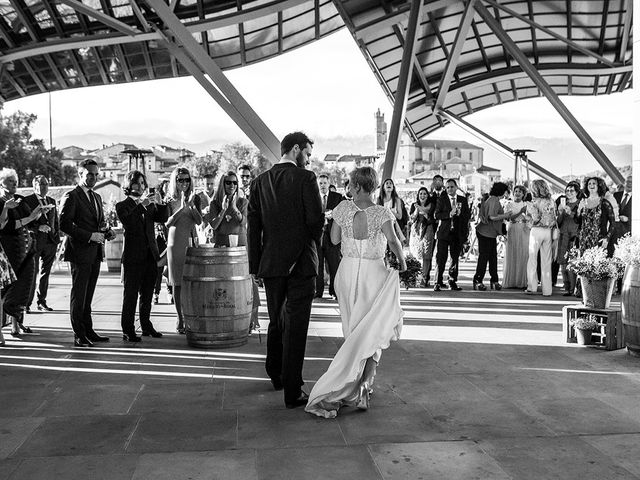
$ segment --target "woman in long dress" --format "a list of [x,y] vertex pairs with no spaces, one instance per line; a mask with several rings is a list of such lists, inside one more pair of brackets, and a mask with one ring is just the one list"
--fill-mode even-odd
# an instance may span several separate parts
[[423,287],[429,288],[429,281],[432,262],[435,232],[436,223],[434,219],[434,213],[437,197],[429,195],[428,190],[424,187],[420,187],[417,193],[416,201],[411,205],[410,212],[410,223],[409,248],[412,255],[417,259],[422,261],[422,265]]
[[526,187],[519,185],[514,188],[513,197],[513,201],[508,203],[504,209],[506,214],[511,215],[508,224],[503,277],[503,288],[515,288],[524,289],[527,285],[527,272],[526,268],[528,257],[530,227],[527,222],[527,218],[523,210],[525,206],[524,199],[526,192]]
[[578,218],[581,226],[578,237],[579,245],[579,249],[581,254],[588,249],[597,246],[608,249],[615,221],[615,215],[613,206],[605,197],[607,190],[604,180],[597,177],[586,178],[584,185],[583,192],[585,197],[580,201],[577,211]]
[[185,330],[181,305],[181,287],[182,275],[190,240],[196,238],[195,227],[203,221],[200,211],[199,198],[193,191],[191,176],[188,169],[178,167],[171,173],[169,188],[169,197],[167,202],[169,211],[169,218],[166,224],[168,229],[167,246],[168,283],[171,287],[178,317],[177,326],[178,333],[184,334]]
[[557,262],[561,268],[563,280],[564,296],[569,296],[574,294],[576,286],[577,278],[576,274],[568,269],[567,252],[576,244],[579,230],[579,224],[577,220],[577,212],[579,203],[580,185],[575,181],[570,181],[565,188],[565,196],[560,197],[558,209],[558,223],[560,234],[558,245]]
[[331,241],[335,244],[341,242],[342,259],[336,275],[335,284],[345,340],[326,372],[318,381],[312,390],[305,411],[326,418],[335,418],[341,406],[356,406],[361,409],[367,408],[377,365],[381,356],[381,351],[389,346],[390,342],[399,338],[404,314],[400,306],[398,271],[387,269],[383,260],[388,243],[390,248],[398,259],[400,272],[406,270],[406,264],[400,243],[394,231],[395,215],[387,208],[373,204],[371,197],[377,183],[376,172],[370,167],[360,167],[351,172],[349,188],[354,201],[343,201],[331,212],[334,220],[331,232]]

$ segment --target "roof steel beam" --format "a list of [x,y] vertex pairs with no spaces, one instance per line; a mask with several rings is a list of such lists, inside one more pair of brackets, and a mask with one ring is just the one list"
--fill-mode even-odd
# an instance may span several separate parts
[[404,45],[400,74],[394,102],[394,107],[385,157],[383,173],[382,179],[392,178],[395,171],[395,165],[399,149],[400,139],[402,133],[411,81],[412,72],[416,49],[417,32],[423,12],[423,0],[411,2],[411,7],[408,26],[406,31]]
[[280,142],[257,114],[226,77],[222,70],[195,39],[191,33],[163,0],[145,0],[175,37],[182,46],[204,73],[208,75],[215,86],[231,105],[246,122],[247,128],[242,129],[262,152],[266,156],[274,163],[280,160]]
[[28,17],[28,10],[22,6],[19,0],[8,0],[14,9],[18,17],[24,26],[27,32],[33,41],[38,42],[40,38],[34,28],[33,24]]
[[81,13],[113,29],[130,36],[140,33],[140,31],[115,18],[88,6],[77,0],[59,0],[60,2]]
[[491,15],[483,4],[480,2],[475,4],[475,9],[489,27],[498,38],[511,55],[527,74],[545,96],[598,162],[612,179],[617,183],[624,183],[624,178],[603,152],[598,145],[589,135],[579,122],[562,102],[559,97],[530,62],[526,56],[517,46],[507,33],[498,23],[495,18]]
[[626,5],[625,17],[624,21],[622,38],[619,51],[617,56],[617,60],[621,62],[625,62],[626,53],[628,46],[630,35],[631,27],[633,16],[633,0],[627,0],[625,5]]
[[557,40],[566,44],[576,50],[586,55],[594,58],[610,66],[615,66],[616,64],[599,54],[579,45],[575,42],[566,38],[550,29],[536,22],[493,0],[483,0],[484,2],[502,10],[525,23],[538,29],[544,32]]
[[29,60],[25,59],[21,61],[23,65],[29,74],[33,79],[35,83],[43,94],[45,92],[47,91],[44,85],[37,74],[30,65]]
[[449,55],[447,59],[446,65],[439,84],[438,94],[433,108],[438,109],[443,106],[462,51],[468,33],[475,13],[474,6],[476,0],[469,0],[465,7],[460,24],[456,32],[456,36]]

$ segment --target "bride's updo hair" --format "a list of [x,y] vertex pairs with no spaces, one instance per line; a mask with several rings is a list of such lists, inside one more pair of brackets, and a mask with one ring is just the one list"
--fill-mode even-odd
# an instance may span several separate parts
[[355,186],[360,186],[364,191],[368,193],[372,193],[376,189],[378,185],[377,175],[375,170],[371,167],[367,166],[363,166],[355,169],[351,172],[349,176],[351,184]]

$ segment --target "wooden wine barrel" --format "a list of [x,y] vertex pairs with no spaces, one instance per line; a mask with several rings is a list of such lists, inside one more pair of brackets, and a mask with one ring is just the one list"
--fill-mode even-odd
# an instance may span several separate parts
[[108,272],[121,272],[121,262],[123,250],[123,228],[116,228],[112,230],[116,233],[115,239],[110,241],[106,241],[104,246]]
[[226,248],[214,248],[211,244],[188,248],[183,274],[181,292],[182,307],[188,344],[200,348],[226,348],[239,346],[247,343],[253,301],[252,296],[252,282],[249,272],[247,251],[245,247]]
[[623,282],[621,296],[623,329],[624,333],[624,340],[629,353],[635,356],[640,356],[640,267],[636,265],[628,265],[625,274]]

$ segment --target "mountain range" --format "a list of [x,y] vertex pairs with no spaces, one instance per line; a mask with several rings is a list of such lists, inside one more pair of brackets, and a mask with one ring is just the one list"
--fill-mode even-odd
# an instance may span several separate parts
[[[558,175],[579,175],[599,169],[599,166],[581,142],[576,138],[554,138],[518,137],[500,140],[512,148],[528,148],[536,151],[529,154],[529,158]],[[164,145],[188,149],[201,156],[211,149],[219,149],[225,144],[237,141],[249,143],[247,138],[231,138],[222,132],[218,136],[214,136],[204,141],[193,143],[176,140],[164,135],[132,135],[128,134],[110,135],[95,133],[56,137],[55,144],[60,148],[74,145],[88,149],[93,149],[119,142],[130,143],[142,148],[154,145]],[[373,135],[323,137],[312,135],[315,143],[313,155],[322,160],[326,154],[371,154],[373,150]],[[471,141],[484,149],[484,164],[501,169],[505,177],[512,176],[513,160],[480,141]],[[600,148],[616,167],[620,168],[631,165],[632,156],[630,144],[620,145],[600,144]]]

